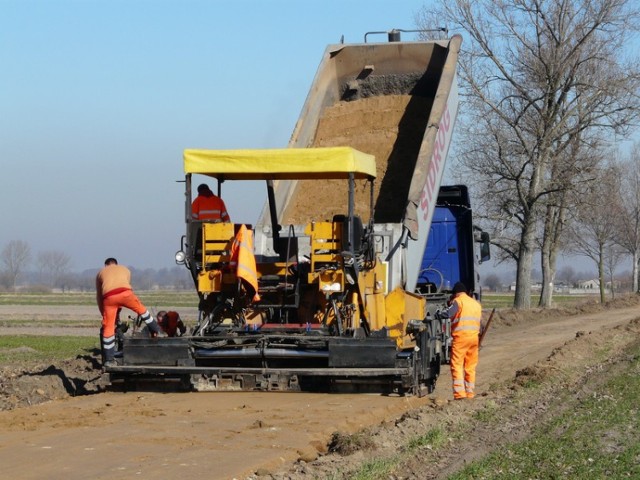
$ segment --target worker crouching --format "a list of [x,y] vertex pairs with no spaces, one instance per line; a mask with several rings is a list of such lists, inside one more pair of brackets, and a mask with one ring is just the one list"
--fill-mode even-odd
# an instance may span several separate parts
[[172,337],[181,336],[186,332],[186,327],[180,317],[178,312],[172,311],[166,311],[162,310],[157,313],[157,321],[159,325],[162,330],[168,337]]
[[467,289],[463,283],[459,282],[454,285],[452,298],[448,313],[451,320],[452,349],[451,358],[451,370],[453,385],[453,395],[456,400],[474,397],[476,370],[478,361],[479,339],[482,310],[481,304],[473,298],[467,294]]

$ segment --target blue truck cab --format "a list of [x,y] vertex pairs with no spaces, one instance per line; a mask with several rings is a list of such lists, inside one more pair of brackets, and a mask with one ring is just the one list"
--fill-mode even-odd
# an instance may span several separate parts
[[[434,301],[439,297],[448,298],[455,283],[459,281],[465,284],[469,291],[479,296],[480,288],[476,269],[479,263],[490,260],[489,243],[489,234],[473,224],[472,211],[467,187],[463,185],[453,185],[440,188],[417,283],[417,292]],[[480,251],[476,257],[474,250],[474,243],[480,243]]]

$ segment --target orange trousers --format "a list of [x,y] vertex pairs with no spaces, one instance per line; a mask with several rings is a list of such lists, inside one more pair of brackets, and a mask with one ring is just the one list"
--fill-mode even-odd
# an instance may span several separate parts
[[454,399],[473,398],[475,385],[476,369],[478,361],[479,337],[477,333],[457,336],[453,336],[453,341],[451,359],[451,372],[453,384],[453,393]]
[[137,315],[143,315],[148,311],[131,289],[109,296],[103,300],[102,334],[105,338],[115,335],[115,326],[117,313],[119,308],[124,307],[134,311]]

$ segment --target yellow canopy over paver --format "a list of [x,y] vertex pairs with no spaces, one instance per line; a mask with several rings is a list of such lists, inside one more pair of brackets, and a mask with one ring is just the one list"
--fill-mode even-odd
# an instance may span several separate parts
[[348,178],[348,173],[354,173],[356,178],[372,179],[376,177],[375,157],[349,147],[330,147],[326,148],[245,149],[241,150],[203,150],[189,149],[184,151],[184,173],[208,175],[222,180],[261,180],[265,179],[282,180],[309,179],[331,179]]

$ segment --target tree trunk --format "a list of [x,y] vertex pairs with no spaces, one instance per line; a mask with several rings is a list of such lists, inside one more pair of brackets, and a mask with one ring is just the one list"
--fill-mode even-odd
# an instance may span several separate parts
[[[566,209],[562,206],[556,206],[548,205],[546,214],[542,248],[541,252],[542,288],[539,304],[541,308],[550,308],[552,304],[552,300],[557,262],[557,257],[559,249],[559,239],[562,233],[562,227],[564,223]],[[565,195],[559,197],[561,202],[565,201]]]
[[543,308],[550,308],[552,305],[552,300],[554,285],[556,270],[557,253],[558,247],[552,247],[550,252],[544,252],[544,247],[543,249],[541,261],[542,271],[542,289],[539,302],[539,306]]
[[632,290],[634,293],[638,293],[638,277],[639,271],[638,264],[640,259],[639,258],[639,253],[636,249],[633,254],[633,266],[632,271],[633,285]]
[[610,278],[610,284],[611,300],[615,300],[615,291],[614,278],[613,271],[611,271],[609,276]]
[[527,219],[522,231],[519,252],[519,260],[517,264],[516,289],[514,299],[514,308],[519,309],[528,309],[531,305],[531,277],[534,247],[534,242],[535,224],[531,219]]
[[605,285],[604,262],[604,249],[603,245],[600,245],[600,249],[598,263],[598,275],[600,286],[599,284],[600,294],[600,302],[604,304],[606,300],[605,293]]

